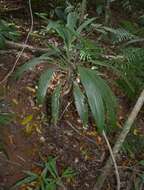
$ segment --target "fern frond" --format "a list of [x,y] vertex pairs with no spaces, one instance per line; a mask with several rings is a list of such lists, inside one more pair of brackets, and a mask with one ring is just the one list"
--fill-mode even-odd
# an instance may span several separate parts
[[132,11],[132,4],[130,0],[122,0],[121,3],[122,7],[127,11]]
[[99,57],[102,52],[102,48],[95,43],[89,40],[84,40],[83,39],[82,44],[83,45],[80,51],[80,59],[84,61],[88,60],[92,60],[92,59],[94,60]]
[[[126,48],[122,50],[121,55],[122,58],[115,60],[113,60],[111,64],[112,64],[118,69],[125,74],[126,78],[129,80],[135,91],[134,93],[136,94],[140,90],[144,88],[144,49],[142,48]],[[127,94],[134,96],[134,94],[132,95],[131,93],[124,83],[124,81],[119,81],[120,86],[124,89]]]
[[[144,62],[144,49],[142,48],[127,48],[123,50],[123,53],[125,57],[129,63],[133,63],[135,66],[137,62],[138,64],[142,62],[143,61]],[[144,63],[143,64],[144,67]]]
[[135,35],[126,30],[122,28],[117,28],[117,29],[106,27],[104,27],[104,29],[112,34],[112,39],[113,43],[118,43],[126,41],[137,38]]

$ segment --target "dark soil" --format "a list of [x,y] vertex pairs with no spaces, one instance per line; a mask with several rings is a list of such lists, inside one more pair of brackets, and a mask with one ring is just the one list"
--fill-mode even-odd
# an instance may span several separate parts
[[[34,81],[35,75],[31,74],[27,74],[21,81],[14,83],[11,79],[6,86],[3,86],[3,92],[4,92],[1,96],[1,111],[14,113],[15,118],[13,122],[6,126],[1,126],[2,132],[1,139],[4,144],[5,149],[8,155],[8,160],[4,153],[0,153],[0,187],[3,187],[4,189],[8,189],[19,179],[23,178],[23,170],[30,170],[34,167],[34,163],[40,161],[40,155],[45,156],[53,155],[51,156],[58,156],[58,166],[61,170],[67,166],[71,166],[78,174],[74,180],[72,184],[68,184],[69,189],[91,189],[95,181],[97,170],[101,165],[104,158],[104,155],[101,138],[93,130],[93,138],[86,135],[87,131],[83,132],[80,124],[76,130],[81,131],[78,133],[72,128],[67,124],[65,120],[62,120],[59,126],[55,127],[48,124],[43,124],[42,117],[43,113],[42,109],[36,106],[34,97],[32,92],[29,91],[29,87],[31,89],[35,87]],[[1,59],[5,66],[6,70],[1,69],[1,80],[11,67],[12,64],[15,59],[11,54],[6,56],[1,56]],[[32,123],[36,127],[30,134],[25,131],[26,127],[21,124],[22,119],[31,114],[34,116]],[[70,116],[69,121],[72,122],[74,118]],[[44,142],[41,140],[44,139]]]
[[[28,73],[19,81],[15,82],[9,79],[8,83],[5,86],[1,87],[1,107],[1,112],[9,112],[14,113],[14,121],[10,124],[6,126],[1,126],[1,140],[4,144],[8,157],[8,159],[4,153],[0,153],[0,185],[1,189],[9,189],[16,181],[24,176],[23,170],[32,170],[35,166],[35,162],[41,162],[41,157],[47,157],[51,155],[58,157],[57,161],[57,165],[60,171],[67,166],[71,166],[77,174],[73,181],[65,184],[69,190],[91,190],[96,181],[96,176],[98,176],[105,160],[108,154],[108,150],[101,137],[95,132],[95,128],[91,128],[87,131],[83,130],[81,124],[74,111],[73,106],[70,106],[68,110],[65,114],[61,122],[58,126],[51,126],[44,115],[44,109],[36,106],[35,97],[36,74]],[[7,55],[0,58],[3,65],[0,71],[1,80],[11,67],[15,59],[15,57],[11,55]],[[34,126],[32,130],[28,131],[26,129],[27,127],[21,124],[23,119],[29,115],[33,115],[32,124]],[[113,172],[112,172],[108,183],[109,189],[114,189],[114,186],[110,186],[109,184],[115,185],[115,177]],[[130,173],[126,172],[122,175],[124,179],[123,185],[125,189]],[[124,111],[121,106],[120,116],[121,114],[120,120],[122,120],[127,111],[126,106]],[[67,122],[68,120],[72,125],[71,127]],[[121,159],[120,163],[124,163]],[[123,100],[121,104],[123,107]],[[25,60],[21,60],[22,63]]]

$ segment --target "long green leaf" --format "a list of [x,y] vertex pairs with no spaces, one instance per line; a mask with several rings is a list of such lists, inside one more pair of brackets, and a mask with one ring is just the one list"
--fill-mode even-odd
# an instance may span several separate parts
[[56,158],[49,157],[49,159],[47,163],[46,164],[46,168],[47,166],[48,170],[53,177],[54,179],[58,177],[58,174],[56,164]]
[[107,120],[111,122],[109,123],[113,126],[115,126],[116,122],[116,99],[113,93],[109,87],[103,79],[98,76],[94,78],[96,79],[95,80],[96,84],[98,87],[101,93],[101,95],[103,99],[104,104],[106,108],[107,116]]
[[66,26],[71,30],[75,30],[77,22],[77,16],[76,12],[70,12],[67,17],[67,25]]
[[49,69],[45,71],[45,73],[44,71],[40,77],[38,84],[37,96],[37,100],[39,104],[42,104],[44,102],[47,91],[47,89],[49,85],[50,81],[52,78],[54,70],[53,69]]
[[15,188],[24,184],[27,184],[32,182],[36,180],[38,178],[35,176],[31,176],[29,177],[28,177],[18,180],[16,183],[13,187],[15,187]]
[[60,37],[64,40],[65,46],[69,49],[70,48],[73,37],[73,33],[69,28],[65,27],[62,26],[62,25],[58,25],[60,26],[56,27],[56,30]]
[[96,60],[90,60],[92,64],[97,65],[103,67],[105,67],[111,70],[116,74],[122,78],[126,83],[130,89],[134,92],[134,89],[130,82],[128,80],[124,73],[123,73],[118,69],[114,66],[112,65],[108,62],[102,61],[103,62]]
[[95,82],[96,72],[93,71],[89,69],[87,69],[83,67],[79,67],[79,72],[82,83],[86,92],[86,93],[92,114],[97,125],[99,131],[101,132],[104,128],[105,120],[104,105],[100,90],[99,89]]
[[59,117],[60,103],[60,99],[61,89],[61,85],[58,85],[54,91],[52,97],[52,118],[54,125],[56,125],[58,121]]
[[73,87],[74,92],[73,90],[74,95],[75,103],[77,110],[81,120],[82,120],[83,124],[85,128],[87,127],[88,119],[88,108],[86,103],[85,102],[85,97],[84,95],[77,84],[74,84],[74,89]]
[[81,33],[83,30],[84,29],[96,19],[97,18],[92,18],[88,19],[81,24],[77,30],[78,33]]
[[15,79],[16,79],[20,78],[24,72],[26,72],[30,70],[33,70],[34,69],[36,65],[40,64],[41,62],[49,60],[50,61],[53,59],[49,57],[55,55],[58,53],[54,50],[53,50],[47,53],[42,55],[43,56],[37,57],[36,57],[30,60],[23,65],[19,67],[15,73],[15,77],[14,75]]

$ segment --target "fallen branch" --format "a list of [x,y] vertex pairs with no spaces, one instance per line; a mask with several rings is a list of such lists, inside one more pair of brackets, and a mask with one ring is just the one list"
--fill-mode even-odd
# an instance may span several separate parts
[[143,43],[144,42],[144,38],[141,38],[137,39],[131,40],[126,43],[121,46],[123,47],[127,47],[125,46],[131,45],[137,43]]
[[[17,50],[0,50],[0,55],[4,55],[5,56],[9,55],[13,55],[17,57],[17,56],[20,52]],[[20,56],[23,58],[27,60],[31,57],[28,56],[30,55],[26,53],[28,52],[22,52],[24,53]]]
[[[114,146],[113,151],[113,155],[116,159],[116,157],[122,146],[123,142],[124,142],[126,137],[130,130],[133,123],[142,107],[144,103],[144,90],[143,90],[140,95],[136,103],[127,120],[124,125],[123,129],[118,138]],[[103,171],[101,175],[99,176],[97,181],[93,189],[94,190],[101,190],[101,188],[102,188],[105,181],[110,171],[112,166],[112,162],[111,157],[109,157],[102,171]]]
[[[0,84],[4,83],[11,75],[14,71],[16,67],[19,60],[20,60],[21,56],[23,53],[25,49],[25,47],[23,47],[19,54],[18,55],[18,56],[14,63],[12,68],[8,73],[0,82]],[[33,30],[33,22],[34,24],[33,17],[32,7],[31,4],[31,0],[27,1],[29,2],[29,6],[31,21],[31,25],[28,33],[24,43],[26,45],[29,39],[30,35],[30,34]]]
[[35,47],[30,45],[18,43],[6,40],[5,43],[7,48],[11,49],[15,49],[20,50],[24,48],[26,51],[30,51],[34,53],[38,53],[36,52],[41,53],[45,53],[49,50],[47,48],[43,48]]

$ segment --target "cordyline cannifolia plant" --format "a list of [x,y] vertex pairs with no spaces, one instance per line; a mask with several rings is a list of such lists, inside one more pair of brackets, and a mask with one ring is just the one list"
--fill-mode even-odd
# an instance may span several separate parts
[[75,101],[76,108],[84,127],[87,127],[88,123],[88,112],[91,111],[92,115],[97,126],[97,128],[100,132],[104,129],[106,125],[106,121],[110,121],[112,125],[115,125],[116,115],[116,101],[114,96],[112,92],[106,82],[101,76],[101,74],[98,69],[100,67],[108,67],[108,64],[102,60],[99,59],[101,52],[101,48],[97,44],[86,38],[83,31],[88,30],[90,25],[95,21],[95,18],[87,18],[79,24],[79,16],[77,12],[71,9],[67,14],[66,21],[49,21],[48,25],[46,28],[47,31],[53,30],[62,40],[63,44],[64,45],[60,47],[50,46],[51,48],[48,52],[44,54],[39,57],[35,57],[23,65],[19,67],[15,74],[16,78],[19,78],[25,72],[29,70],[33,70],[36,66],[44,61],[49,65],[48,69],[43,72],[40,77],[38,83],[37,95],[37,100],[38,104],[43,104],[45,100],[47,92],[52,80],[55,73],[64,73],[65,76],[63,80],[65,81],[65,87],[63,87],[62,82],[58,82],[56,87],[52,95],[52,119],[54,124],[57,124],[59,117],[60,104],[60,100],[65,94],[72,93]]

